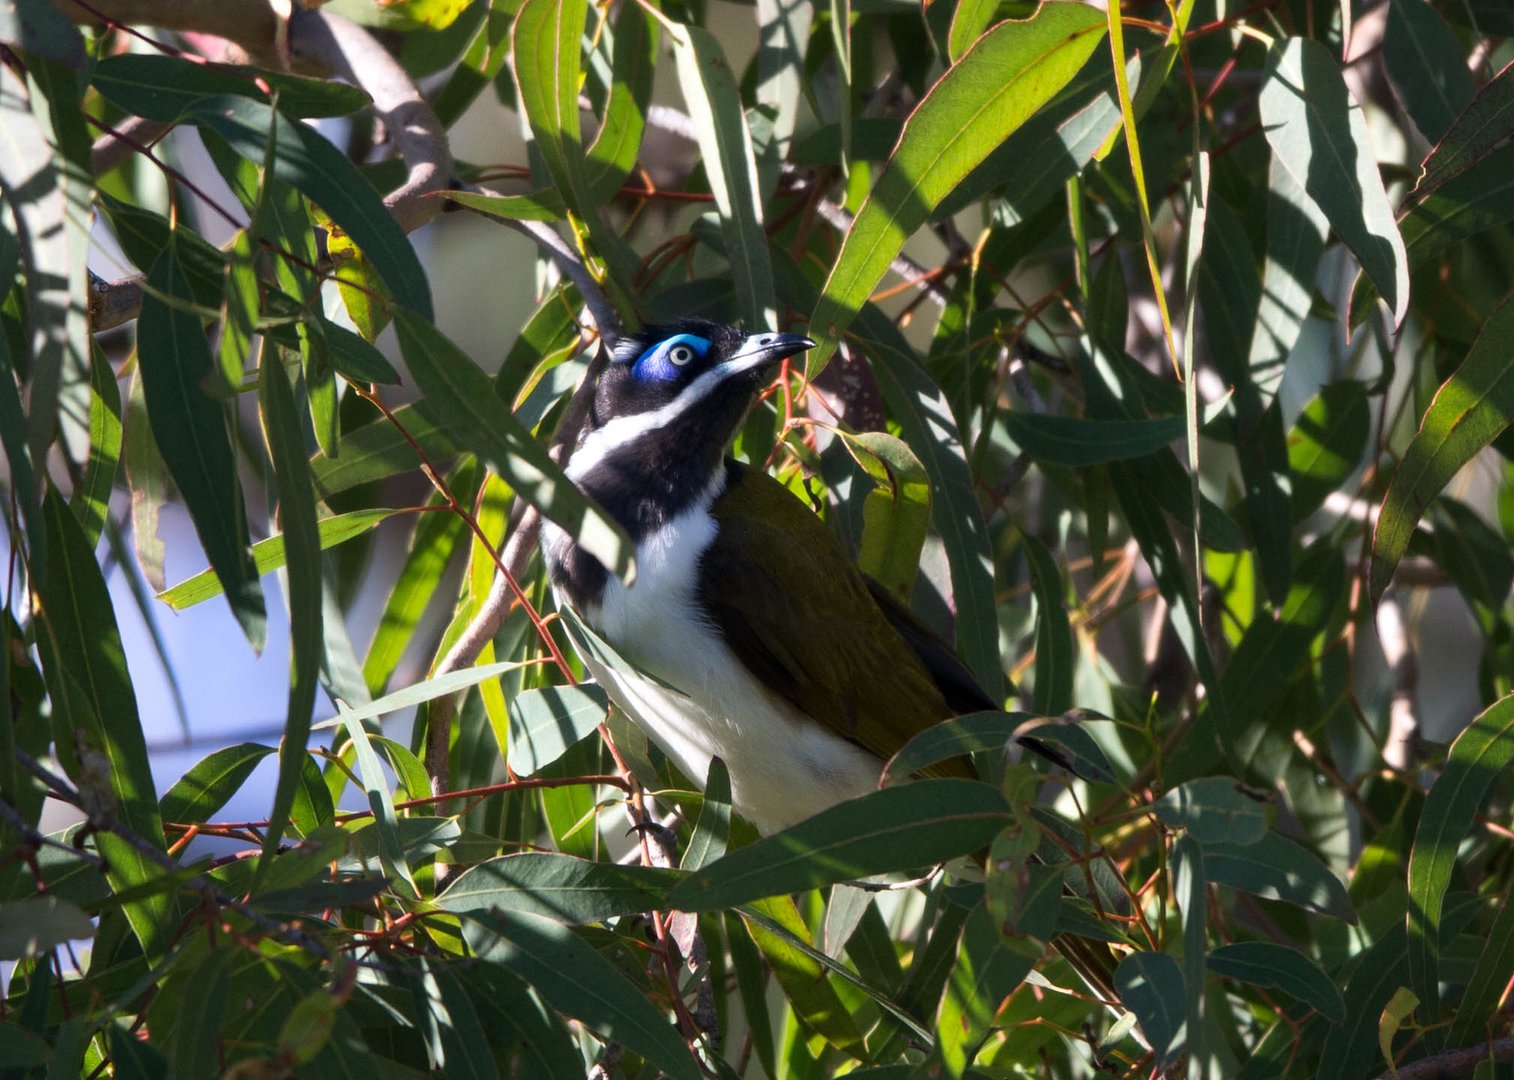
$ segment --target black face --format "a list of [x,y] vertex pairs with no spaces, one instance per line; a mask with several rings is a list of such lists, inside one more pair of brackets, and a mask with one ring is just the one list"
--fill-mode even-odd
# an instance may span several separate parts
[[[724,472],[723,458],[756,394],[781,360],[813,346],[807,337],[769,332],[747,335],[734,328],[699,320],[683,320],[669,325],[649,327],[618,342],[598,385],[586,429],[567,465],[568,474],[606,509],[637,542],[701,499]],[[553,554],[552,581],[577,601],[598,595],[605,577],[601,565],[571,545]]]
[[737,328],[689,318],[668,325],[648,325],[641,332],[621,338],[612,351],[610,362],[601,376],[596,392],[592,423],[597,427],[610,419],[659,408],[673,401],[682,390],[738,349],[744,336]]

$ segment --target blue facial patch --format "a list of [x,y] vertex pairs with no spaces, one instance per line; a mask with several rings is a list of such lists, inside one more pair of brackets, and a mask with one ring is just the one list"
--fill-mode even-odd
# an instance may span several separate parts
[[643,352],[632,364],[631,372],[634,379],[641,382],[656,382],[671,381],[680,377],[690,364],[704,359],[711,346],[710,340],[691,334],[679,334],[662,341]]

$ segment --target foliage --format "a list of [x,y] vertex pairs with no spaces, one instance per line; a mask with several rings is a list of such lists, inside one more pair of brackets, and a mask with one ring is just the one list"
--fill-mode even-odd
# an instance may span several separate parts
[[[12,963],[0,1026],[6,1076],[386,1075],[698,1077],[1117,1075],[1488,1075],[1514,1054],[1505,994],[1514,970],[1506,764],[1514,753],[1514,468],[1505,461],[1514,411],[1514,21],[1497,0],[1128,4],[1124,11],[1060,2],[457,0],[215,5],[16,2],[0,6],[0,419],[7,556],[0,642],[0,957]],[[897,783],[761,840],[732,812],[726,775],[683,777],[580,676],[577,653],[625,663],[553,604],[527,538],[540,510],[627,579],[636,572],[625,534],[566,480],[548,447],[571,431],[592,354],[624,326],[682,315],[804,329],[820,344],[750,418],[736,446],[817,508],[877,577],[943,630],[1006,711],[972,714],[920,734],[890,766],[894,778],[971,751],[982,776]],[[254,651],[288,618],[290,679],[282,738],[222,746],[159,792],[122,634],[199,602],[226,606]],[[532,237],[542,262],[491,289],[537,287],[534,312],[488,357],[465,353],[409,236],[443,209]],[[528,147],[513,161],[453,161],[447,129],[494,97],[520,119]],[[1417,659],[1437,635],[1462,633],[1476,709],[1419,694]],[[170,503],[187,511],[210,569],[169,584],[157,520]],[[136,273],[108,282],[88,271],[91,226],[113,236]],[[371,641],[349,641],[345,615],[374,590],[383,613]],[[1056,750],[1072,771],[1007,761],[1021,737]],[[262,821],[217,818],[256,773]],[[625,812],[677,814],[628,842]],[[43,835],[48,802],[74,804],[74,825]],[[411,645],[431,659],[425,677],[396,677]],[[307,118],[346,118],[344,147],[329,141]],[[383,529],[406,537],[397,566],[373,542]],[[110,20],[119,6],[163,30],[153,36]],[[1452,616],[1424,614],[1432,589]]]

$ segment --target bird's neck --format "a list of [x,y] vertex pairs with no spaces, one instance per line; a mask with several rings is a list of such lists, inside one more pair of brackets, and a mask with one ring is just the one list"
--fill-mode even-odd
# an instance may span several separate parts
[[[575,466],[579,454],[569,461],[566,473],[619,523],[638,547],[681,515],[712,505],[727,484],[727,466],[722,445],[708,447],[696,453],[670,429],[655,429],[607,454],[587,454],[582,460],[588,467]],[[553,586],[582,612],[597,603],[609,577],[606,568],[564,534],[544,545]]]

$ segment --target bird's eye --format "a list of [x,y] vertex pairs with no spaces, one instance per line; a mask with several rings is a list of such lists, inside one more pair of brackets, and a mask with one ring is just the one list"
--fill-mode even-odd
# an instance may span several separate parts
[[668,354],[669,361],[676,366],[683,366],[694,360],[695,352],[691,347],[685,344],[679,344],[670,350]]

